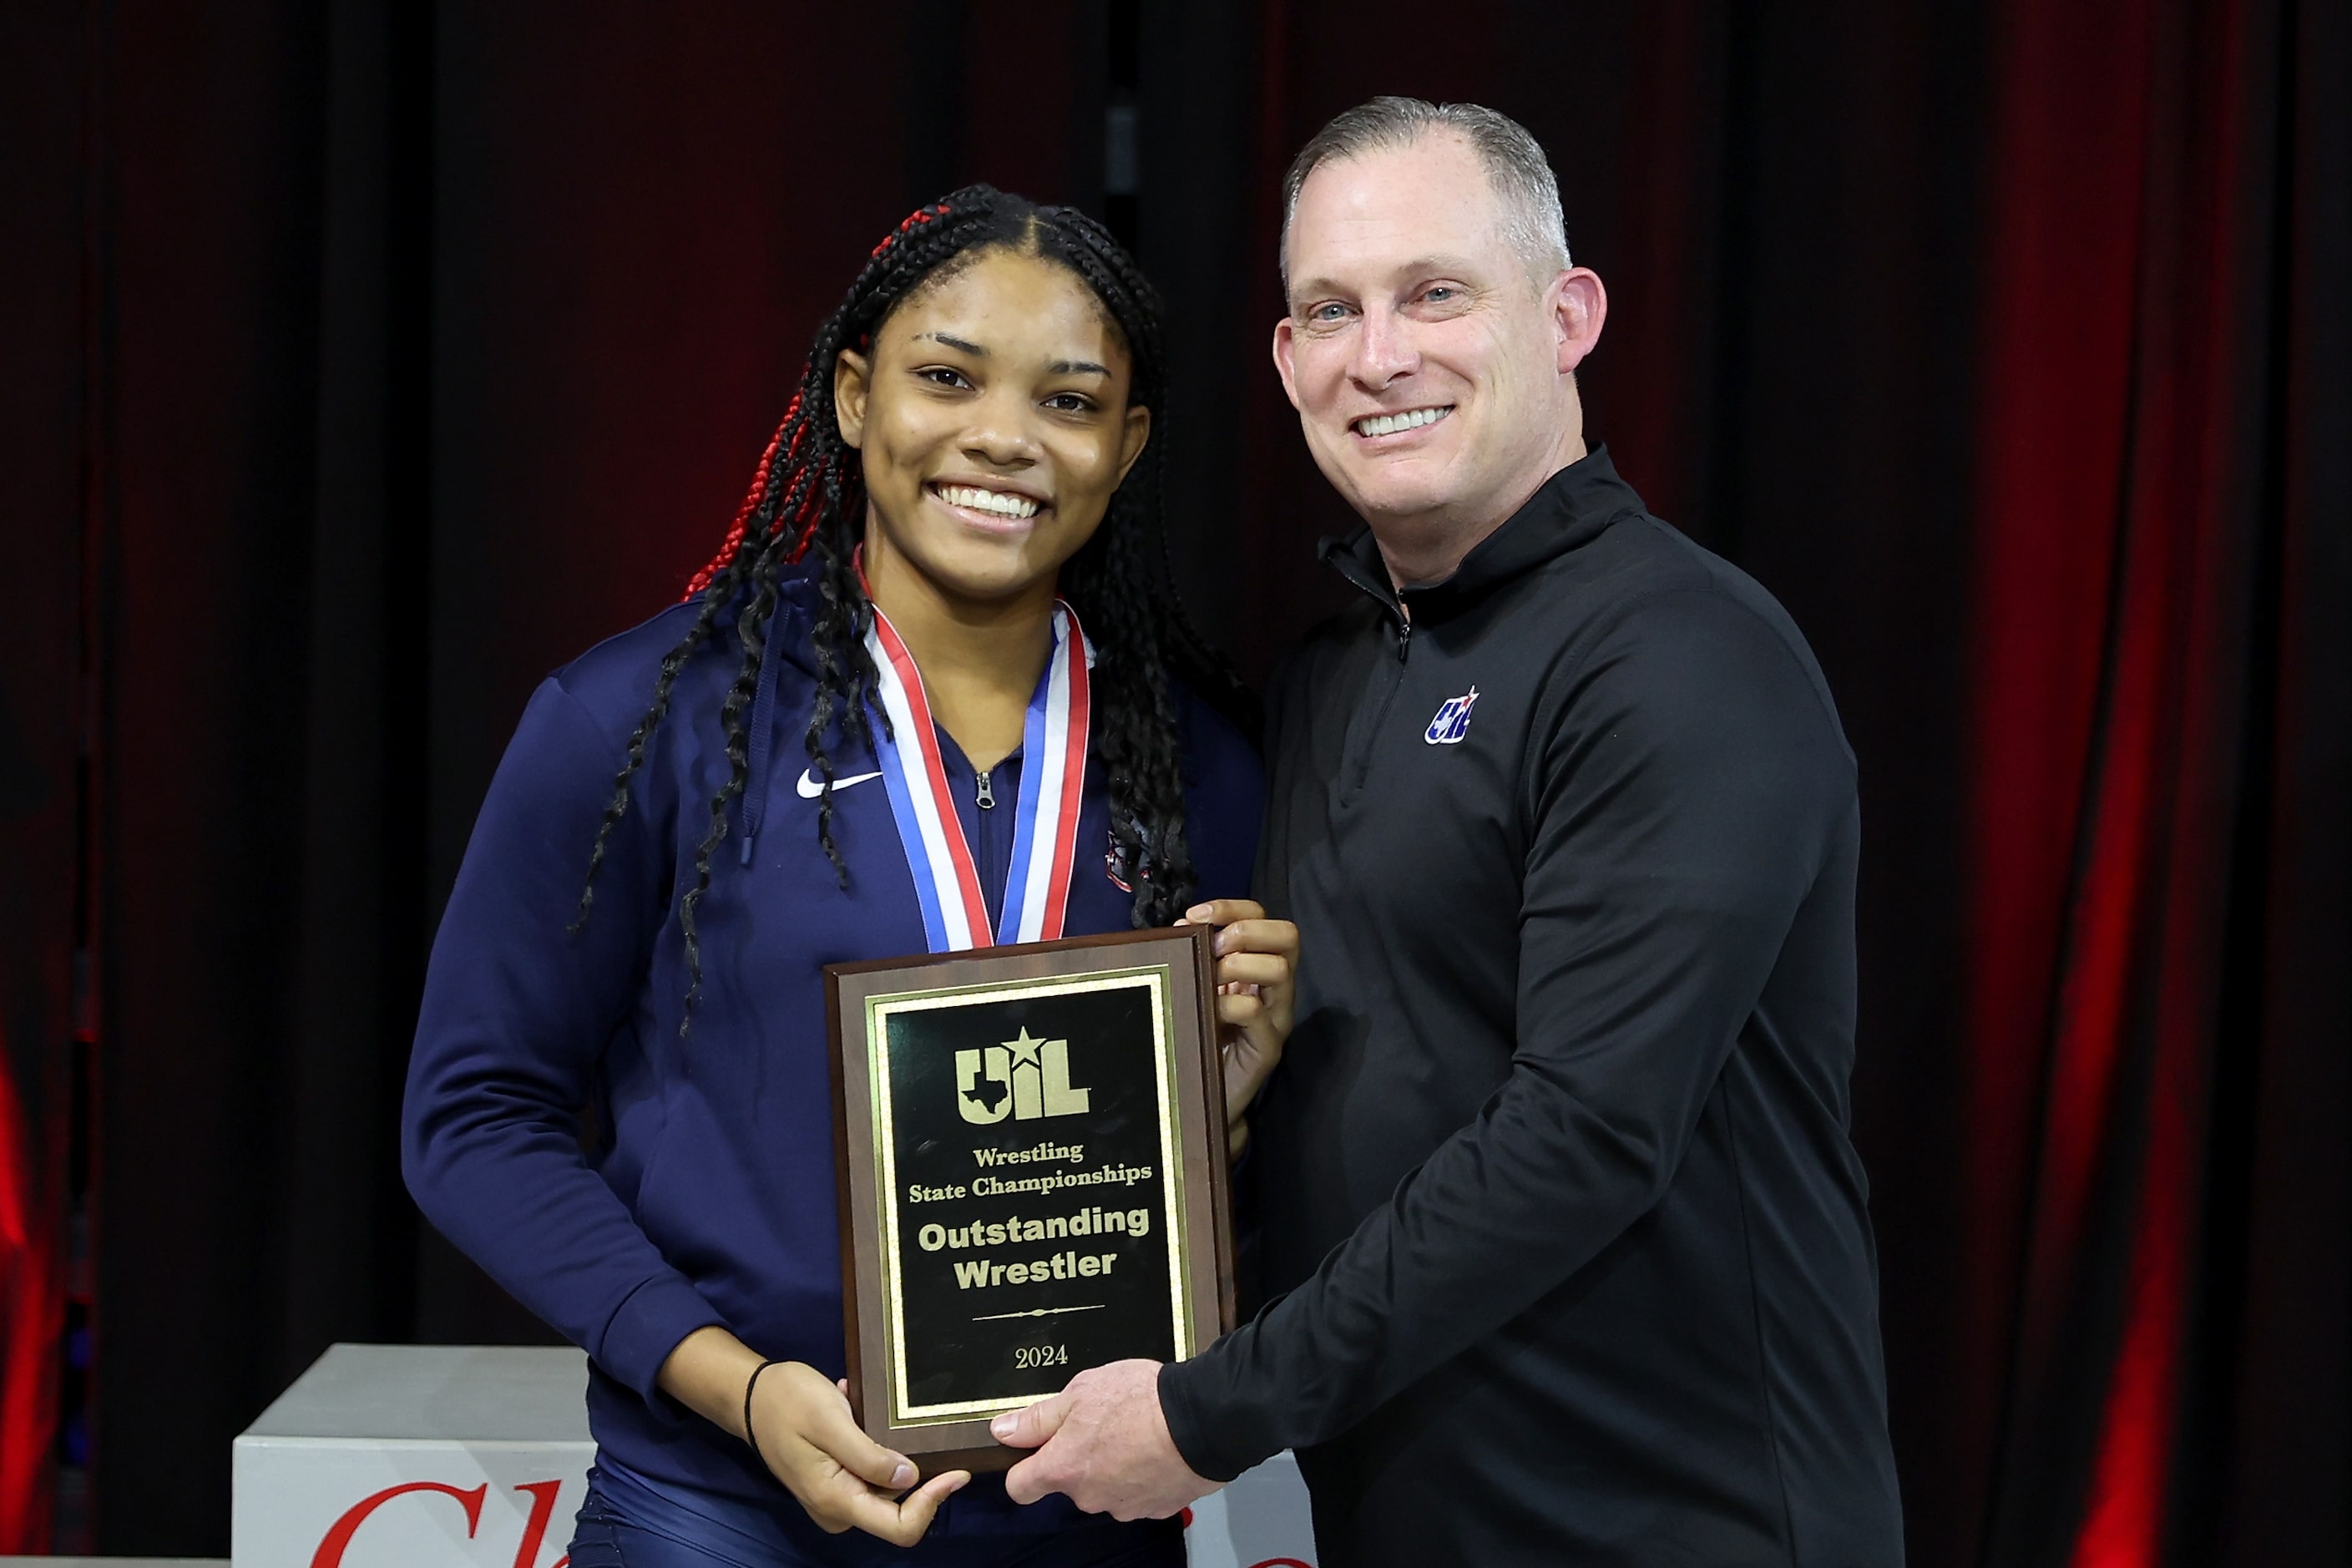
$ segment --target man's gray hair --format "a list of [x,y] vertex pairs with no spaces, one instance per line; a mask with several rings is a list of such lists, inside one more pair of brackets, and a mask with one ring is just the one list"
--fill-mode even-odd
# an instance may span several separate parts
[[1326,124],[1301,150],[1286,174],[1279,263],[1286,292],[1287,289],[1287,245],[1300,190],[1312,171],[1329,160],[1356,158],[1372,151],[1407,147],[1430,132],[1444,130],[1461,135],[1477,154],[1502,207],[1504,237],[1523,259],[1531,275],[1545,280],[1570,265],[1558,184],[1546,154],[1532,135],[1517,121],[1492,109],[1467,103],[1435,104],[1412,97],[1381,96],[1344,111]]

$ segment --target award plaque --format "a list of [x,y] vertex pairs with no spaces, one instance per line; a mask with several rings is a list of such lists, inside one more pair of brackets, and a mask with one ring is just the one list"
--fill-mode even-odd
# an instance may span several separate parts
[[1003,1468],[1024,1456],[989,1437],[990,1419],[1055,1393],[1085,1368],[1125,1358],[1187,1359],[1233,1326],[1234,1307],[1225,1124],[1210,931],[1181,927],[828,967],[850,1401],[866,1433],[935,1474],[949,1468]]

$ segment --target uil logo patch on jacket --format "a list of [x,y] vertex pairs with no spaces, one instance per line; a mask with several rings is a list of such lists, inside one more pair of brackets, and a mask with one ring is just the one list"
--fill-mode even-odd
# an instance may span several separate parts
[[1465,694],[1447,699],[1440,707],[1424,732],[1424,742],[1433,745],[1458,743],[1465,738],[1471,720],[1472,710],[1480,694],[1475,685]]

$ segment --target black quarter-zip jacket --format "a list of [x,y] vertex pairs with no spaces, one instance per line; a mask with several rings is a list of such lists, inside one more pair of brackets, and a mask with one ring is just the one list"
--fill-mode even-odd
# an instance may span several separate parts
[[1267,1307],[1202,1356],[1163,1369],[1160,1397],[1180,1451],[1201,1475],[1224,1479],[1287,1446],[1300,1451],[1325,1568],[1373,1564],[1895,1565],[1904,1552],[1885,1399],[1866,1179],[1847,1131],[1854,1016],[1855,768],[1822,674],[1794,624],[1760,585],[1648,514],[1601,449],[1559,472],[1442,583],[1394,595],[1368,530],[1324,549],[1364,598],[1310,635],[1269,695],[1269,810],[1256,879],[1263,900],[1302,930],[1298,1025],[1254,1116]]

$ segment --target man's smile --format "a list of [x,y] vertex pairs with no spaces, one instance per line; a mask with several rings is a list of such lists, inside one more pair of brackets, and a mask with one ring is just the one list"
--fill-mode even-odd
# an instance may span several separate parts
[[1360,437],[1375,438],[1402,433],[1438,423],[1453,413],[1454,405],[1448,404],[1364,416],[1350,422],[1349,430]]

